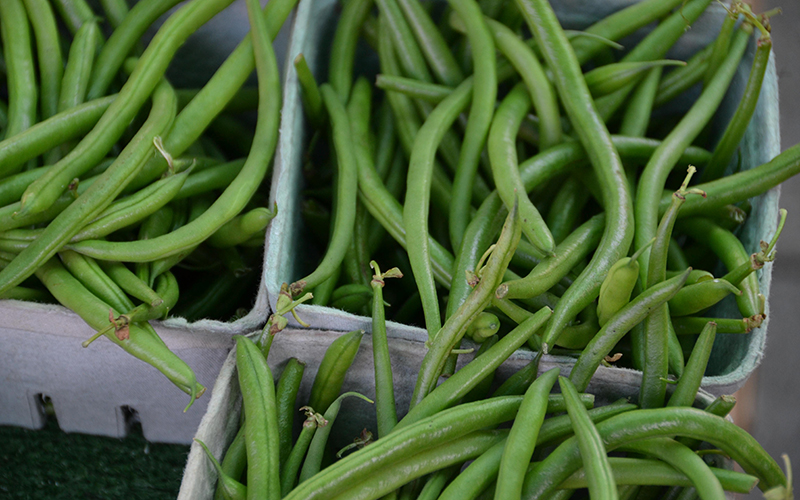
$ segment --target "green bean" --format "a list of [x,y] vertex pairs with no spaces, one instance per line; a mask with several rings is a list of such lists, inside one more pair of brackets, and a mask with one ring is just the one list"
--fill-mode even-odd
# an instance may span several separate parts
[[97,217],[82,228],[71,240],[75,242],[84,240],[101,238],[119,229],[133,224],[154,213],[170,201],[180,189],[187,179],[190,171],[186,171],[159,181],[130,196],[111,204]]
[[521,234],[521,227],[516,204],[507,217],[497,243],[488,260],[480,281],[457,311],[450,317],[432,340],[431,346],[423,359],[411,401],[411,408],[421,401],[434,387],[437,379],[443,368],[450,351],[462,337],[467,327],[482,310],[490,303],[492,294],[498,285],[510,260]]
[[[4,100],[0,100],[0,140],[4,137],[7,125],[8,125],[8,106]],[[0,53],[0,57],[2,57],[2,53]]]
[[[643,137],[646,133],[652,111],[658,85],[661,78],[662,71],[662,67],[653,67],[647,74],[641,82],[637,85],[636,89],[631,97],[627,106],[620,125],[620,134],[630,136]],[[629,177],[629,182],[635,182],[635,179]]]
[[486,22],[499,49],[514,67],[524,81],[529,93],[531,101],[539,119],[540,150],[544,150],[562,141],[562,130],[558,105],[555,92],[546,75],[539,61],[528,46],[512,31],[500,23],[487,19]]
[[[36,270],[36,275],[60,303],[74,311],[93,328],[103,332],[107,338],[130,354],[155,367],[180,389],[191,396],[190,406],[206,389],[196,381],[195,375],[189,366],[168,349],[149,324],[130,324],[129,339],[119,339],[108,326],[109,306],[91,293],[72,276],[55,258],[47,261]],[[118,315],[118,310],[111,312]]]
[[707,365],[710,355],[717,329],[716,323],[709,321],[703,329],[693,348],[685,369],[683,374],[679,379],[678,383],[672,395],[667,403],[667,406],[691,406],[694,401]]
[[[746,473],[760,477],[759,487],[764,491],[772,487],[786,483],[786,479],[779,467],[750,435],[730,422],[697,409],[681,407],[675,408],[640,410],[621,414],[598,424],[597,428],[608,450],[613,450],[621,445],[638,439],[677,435],[701,439],[719,447],[740,464]],[[551,453],[532,473],[527,475],[523,493],[527,497],[538,497],[552,490],[580,466],[580,457],[576,438],[570,438]]]
[[494,345],[487,353],[468,364],[430,392],[424,399],[410,409],[407,415],[397,424],[396,428],[400,429],[452,406],[481,381],[495,371],[498,366],[512,353],[524,344],[527,338],[536,332],[549,318],[552,312],[549,308],[543,308],[513,330]]
[[200,194],[219,189],[223,189],[234,180],[242,169],[246,161],[245,159],[240,159],[213,166],[209,168],[198,171],[197,168],[193,169],[190,176],[186,180],[183,185],[173,199],[177,200],[194,197]]
[[214,15],[228,5],[229,0],[208,0],[187,5],[167,20],[151,43],[120,92],[120,98],[114,101],[94,128],[75,148],[44,175],[32,183],[23,195],[21,213],[35,213],[48,207],[63,191],[72,179],[79,176],[106,154],[153,91],[164,73],[172,55],[187,37]]
[[386,22],[385,27],[394,47],[404,72],[416,79],[426,81],[433,81],[419,46],[416,42],[411,30],[404,17],[397,0],[376,0],[382,19]]
[[497,74],[494,41],[476,1],[467,2],[448,0],[448,4],[461,18],[465,24],[472,54],[474,70],[473,75],[472,96],[468,121],[465,131],[453,185],[453,196],[449,218],[450,241],[454,248],[458,248],[468,223],[470,212],[472,187],[476,181],[478,164],[491,126],[497,94]]
[[[386,180],[395,157],[397,139],[396,132],[396,126],[393,118],[390,104],[387,98],[381,102],[378,112],[377,137],[375,151],[373,151],[375,168],[382,180]],[[355,123],[352,119],[350,123]]]
[[668,372],[679,378],[682,376],[685,368],[685,359],[682,347],[676,333],[673,325],[671,321],[667,321],[667,337]]
[[167,271],[158,275],[156,279],[155,292],[164,299],[160,304],[153,306],[147,303],[141,304],[116,318],[115,323],[118,329],[125,328],[128,324],[136,322],[144,322],[153,319],[164,319],[177,303],[179,296],[179,286],[176,278],[171,272]]
[[46,0],[24,0],[26,10],[34,32],[39,70],[41,115],[44,120],[56,114],[58,106],[62,75],[64,70],[62,60],[61,51],[55,19],[52,8]]
[[292,285],[295,295],[307,287],[312,289],[331,275],[334,269],[340,265],[351,239],[354,225],[356,206],[356,198],[352,195],[357,189],[357,165],[351,136],[349,119],[344,106],[340,99],[329,85],[324,84],[321,88],[324,103],[333,122],[334,138],[338,166],[337,197],[336,218],[334,224],[333,232],[325,255],[322,261],[313,272]]
[[10,265],[0,273],[3,284],[0,288],[14,286],[33,273],[36,267],[56,253],[70,239],[78,232],[85,221],[95,216],[113,200],[128,180],[132,177],[151,151],[153,138],[170,125],[175,113],[176,101],[174,93],[168,83],[162,82],[155,91],[153,98],[154,104],[148,120],[120,154],[116,161],[83,193],[82,202],[71,204],[48,225],[41,237],[35,241]]
[[610,318],[582,352],[571,371],[570,378],[579,390],[584,390],[602,360],[628,331],[642,320],[654,309],[674,296],[682,286],[688,276],[689,269],[682,274],[648,288]]
[[292,446],[293,415],[294,416],[296,399],[300,386],[305,366],[303,362],[299,361],[295,358],[290,358],[285,367],[279,379],[276,389],[276,399],[277,415],[280,449],[280,463],[282,468],[289,456]]
[[[608,457],[617,485],[646,485],[667,486],[672,485],[691,486],[692,482],[687,476],[664,462],[652,459],[636,458]],[[749,493],[755,486],[758,480],[756,477],[741,473],[712,467],[710,469],[726,491],[732,491],[738,493]],[[573,489],[586,488],[587,484],[584,469],[579,469],[557,487],[561,489]]]
[[[489,397],[492,386],[494,382],[495,373],[491,373],[481,381],[474,387],[462,398],[461,403],[467,403],[481,400]],[[475,358],[479,357],[488,352],[499,340],[499,336],[496,334],[484,339],[475,355]]]
[[715,147],[712,157],[701,176],[701,180],[713,180],[722,176],[723,172],[733,157],[749,124],[759,98],[761,88],[769,60],[772,44],[769,33],[765,32],[758,40],[756,52],[748,81],[741,99],[722,136]]
[[298,485],[302,485],[303,482],[312,483],[319,475],[325,447],[333,425],[338,415],[343,400],[348,397],[358,397],[372,404],[372,401],[357,392],[347,392],[333,399],[323,416],[327,423],[324,427],[318,427],[312,439],[300,473]]
[[560,244],[554,249],[554,256],[546,257],[524,278],[505,282],[499,286],[495,293],[498,298],[504,298],[513,299],[535,297],[543,293],[556,284],[572,269],[595,249],[605,225],[605,217],[602,213],[593,217],[574,231]]
[[500,321],[495,314],[483,311],[473,323],[469,325],[466,335],[470,337],[475,343],[483,344],[487,339],[495,337],[499,330],[500,326]]
[[632,83],[638,83],[652,68],[667,66],[685,66],[686,62],[671,60],[660,60],[656,61],[635,61],[614,63],[598,67],[586,73],[584,77],[587,85],[591,93],[594,97],[598,97],[610,94]]
[[272,210],[262,207],[256,208],[247,212],[234,217],[219,228],[208,238],[207,243],[211,246],[219,248],[225,248],[235,246],[243,243],[255,235],[263,233],[268,224],[277,214],[277,204]]
[[624,306],[630,302],[631,295],[636,287],[639,274],[639,266],[637,258],[641,250],[628,257],[623,257],[612,266],[602,284],[598,298],[597,312],[599,325],[603,325]]
[[456,86],[465,78],[446,42],[422,5],[412,0],[398,0],[399,5],[411,30],[416,38],[422,53],[437,80],[448,86]]
[[508,440],[507,439],[497,443],[478,457],[447,486],[440,496],[440,500],[471,500],[491,485],[492,480],[496,478],[502,456]]
[[386,333],[385,316],[382,291],[386,278],[399,278],[403,276],[397,268],[388,269],[385,273],[381,273],[380,269],[375,261],[371,261],[370,266],[375,271],[371,283],[373,292],[372,305],[372,332],[373,358],[375,378],[376,408],[379,438],[388,434],[397,423],[392,370]]
[[211,452],[205,443],[195,437],[194,439],[203,449],[217,472],[218,478],[218,483],[223,495],[226,500],[244,500],[247,496],[247,490],[245,486],[225,472],[218,461]]
[[[643,376],[640,388],[639,406],[643,408],[663,407],[666,393],[666,379],[669,369],[670,339],[674,336],[670,327],[670,312],[668,306],[662,305],[657,308],[643,321],[642,332],[644,343],[644,363],[642,367]],[[666,279],[666,271],[668,251],[673,229],[679,210],[689,193],[702,194],[687,187],[696,170],[691,165],[681,186],[673,195],[673,201],[658,225],[654,242],[650,246],[650,255],[645,287],[648,288]],[[683,369],[683,360],[682,356],[672,362],[680,373]],[[672,344],[679,347],[676,336]],[[682,350],[673,348],[676,354]]]
[[29,302],[52,302],[52,297],[46,291],[19,286],[12,288],[0,296],[0,299],[5,300],[19,300]]
[[[638,29],[669,14],[674,8],[682,4],[682,0],[670,0],[666,1],[652,0],[645,0],[631,5],[612,14],[598,21],[586,29],[585,33],[598,36],[596,37],[579,37],[571,40],[572,45],[580,64],[586,63],[601,49],[606,46],[603,40],[618,40],[632,33]],[[686,11],[688,6],[683,6],[679,10]],[[691,13],[686,12],[685,14],[689,20]]]
[[163,303],[164,299],[158,294],[146,283],[141,280],[122,263],[103,261],[98,261],[98,263],[108,276],[122,289],[130,295],[141,300],[145,303],[155,307]]
[[[400,142],[406,152],[410,152],[413,146],[415,136],[421,124],[419,118],[412,102],[408,97],[396,92],[387,92],[386,96],[392,110]],[[392,40],[390,21],[382,10],[378,21],[380,25],[378,51],[382,74],[401,76],[401,70]]]
[[445,318],[450,318],[466,300],[472,289],[466,277],[466,272],[475,272],[475,267],[481,257],[487,250],[493,241],[498,229],[502,226],[502,221],[507,214],[502,210],[503,204],[496,192],[485,199],[467,227],[451,273],[454,278],[449,285],[450,292],[445,313]]
[[[117,95],[112,95],[89,102],[58,114],[32,126],[23,132],[12,136],[6,133],[6,139],[0,143],[0,173],[6,177],[19,169],[25,162],[42,154],[48,150],[70,140],[80,136],[92,128],[111,104],[115,101]],[[47,171],[38,171],[37,178]],[[22,192],[16,196],[18,200]]]
[[700,495],[704,500],[719,499],[727,498],[720,482],[703,460],[687,447],[667,437],[645,439],[630,443],[623,444],[619,449],[643,454],[657,458],[671,465],[691,479],[693,486],[697,488]]
[[266,174],[267,167],[275,149],[280,112],[279,81],[276,62],[268,33],[255,32],[259,41],[255,45],[257,68],[259,77],[259,111],[255,134],[254,147],[237,177],[225,190],[209,209],[195,220],[170,233],[146,242],[131,242],[117,243],[89,240],[75,244],[75,250],[86,254],[103,255],[106,260],[115,260],[133,262],[144,262],[179,253],[195,246],[201,242],[226,222],[236,216],[248,202]]
[[517,0],[517,4],[543,51],[544,58],[554,73],[555,85],[564,106],[586,150],[600,182],[607,219],[605,229],[598,248],[589,264],[561,299],[543,336],[542,351],[547,352],[568,322],[597,296],[602,279],[612,264],[621,258],[628,249],[633,236],[632,204],[620,159],[611,142],[610,136],[596,113],[577,60],[550,6],[542,0]]
[[[3,50],[7,69],[8,119],[5,129],[5,138],[10,138],[31,127],[36,121],[36,113],[38,97],[33,56],[31,49],[31,39],[28,20],[22,0],[10,0],[0,4],[0,34],[2,34]],[[12,171],[3,172],[4,176],[19,171],[18,167]]]
[[95,13],[85,0],[53,0],[54,3],[69,31],[74,34],[79,30],[83,23],[96,19]]
[[333,292],[339,279],[341,271],[341,265],[334,270],[334,271],[330,278],[327,279],[318,285],[314,290],[314,294],[312,304],[325,306],[329,304]]
[[[257,498],[280,499],[279,458],[279,435],[274,384],[271,372],[264,357],[256,345],[246,337],[236,336],[236,354],[239,383],[242,394],[244,410],[247,416],[244,423],[247,455],[247,498]],[[248,12],[252,11],[251,2],[248,2]]]
[[[197,140],[213,120],[237,94],[255,67],[258,72],[259,61],[264,61],[266,45],[270,45],[268,61],[272,60],[271,44],[266,39],[254,44],[255,39],[252,35],[245,37],[218,69],[208,82],[177,116],[174,126],[164,141],[165,149],[177,157]],[[277,0],[268,2],[263,12],[267,20],[268,39],[273,41],[298,0]],[[272,113],[279,113],[280,103],[279,77],[272,78],[272,62],[268,62],[270,70],[269,83],[270,103],[264,104],[266,97],[259,86],[259,106],[266,106],[259,109],[258,116],[260,117],[269,110],[270,117],[267,128],[277,130],[278,122],[272,122]],[[254,144],[261,144],[267,152],[272,149],[271,142],[258,135],[259,127],[257,126]],[[267,164],[270,160],[261,158],[257,161]]]
[[663,79],[659,82],[657,92],[654,101],[654,107],[658,107],[662,106],[670,101],[699,82],[705,75],[708,69],[713,46],[707,46],[696,53],[687,61],[687,65],[682,67],[676,68],[672,71],[666,74]]
[[418,500],[434,500],[438,499],[443,489],[461,470],[461,463],[448,468],[440,470],[430,475],[418,496]]
[[529,241],[544,252],[550,254],[554,253],[555,244],[549,229],[536,208],[527,196],[517,196],[524,188],[520,177],[516,154],[516,141],[519,125],[530,107],[530,100],[526,87],[519,83],[503,100],[493,119],[488,139],[488,149],[494,177],[498,191],[507,209],[511,208],[515,203],[519,203],[519,215],[522,221],[522,230]]
[[[687,200],[680,214],[681,218],[709,213],[726,205],[743,201],[761,194],[799,172],[800,172],[800,144],[787,149],[768,162],[756,167],[712,181],[696,185],[695,188],[702,190],[707,194],[706,198]],[[663,195],[659,205],[659,212],[663,212],[669,203]]]
[[[722,395],[713,400],[704,410],[705,411],[713,415],[724,418],[732,411],[736,403],[736,397],[729,395]],[[682,437],[677,440],[691,449],[697,449],[703,440],[694,438]]]
[[400,461],[426,450],[451,441],[476,430],[495,426],[502,422],[513,419],[522,401],[522,397],[491,398],[484,401],[460,405],[454,408],[445,410],[402,429],[395,428],[392,433],[369,446],[336,462],[293,490],[286,498],[290,500],[321,498],[330,498],[346,489],[349,485],[362,478],[368,477],[376,471],[382,470],[386,466]]
[[550,230],[556,244],[560,244],[574,229],[580,217],[582,211],[589,199],[589,194],[584,188],[576,175],[572,175],[561,187],[558,192],[552,203],[546,218],[546,223]]
[[736,23],[739,17],[738,7],[734,7],[730,9],[726,9],[727,13],[723,22],[718,35],[712,46],[708,67],[703,78],[703,84],[707,85],[713,77],[725,58],[725,54],[729,47]]
[[342,335],[332,342],[328,348],[321,362],[314,380],[309,398],[309,406],[324,413],[328,407],[339,395],[344,379],[344,375],[352,363],[358,351],[364,332],[360,330],[356,330],[349,333]]
[[[752,32],[752,27],[740,29],[734,39],[734,44],[720,69],[712,81],[680,122],[655,152],[643,171],[639,180],[635,210],[636,230],[635,245],[637,249],[645,245],[655,235],[658,217],[657,199],[663,189],[666,178],[677,162],[677,156],[683,148],[689,145],[706,124],[718,106],[734,74]],[[640,275],[646,278],[649,252],[645,251],[639,259],[641,264]]]
[[324,106],[318,85],[309,67],[303,54],[301,52],[295,59],[293,63],[297,74],[297,78],[300,85],[303,107],[312,125],[316,128],[321,127],[325,116]]
[[61,90],[57,103],[58,112],[64,112],[85,102],[95,58],[97,42],[102,35],[97,21],[90,21],[83,24],[76,34],[71,45],[68,58],[64,72],[63,80],[60,84]]
[[505,437],[506,431],[477,431],[437,447],[420,452],[417,456],[411,457],[393,464],[376,474],[368,477],[356,484],[351,488],[333,497],[325,497],[339,500],[363,500],[380,498],[406,483],[411,479],[415,479],[429,473],[444,469],[470,460],[481,455]]
[[[281,472],[281,492],[282,496],[286,496],[292,489],[309,446],[317,429],[321,425],[328,425],[328,422],[319,414],[312,414],[303,422],[302,429],[298,438],[289,455]],[[309,407],[308,412],[314,412]]]
[[[684,316],[694,314],[702,311],[710,307],[718,302],[731,293],[741,297],[742,291],[723,279],[705,280],[704,281],[691,285],[686,286],[669,301],[669,306],[670,314],[674,316]],[[760,313],[757,312],[749,316],[754,316]]]
[[[623,62],[648,61],[663,58],[669,48],[684,34],[686,27],[691,25],[706,9],[711,0],[696,0],[690,1],[667,17],[623,58]],[[635,85],[630,84],[613,93],[598,99],[596,103],[599,113],[606,121],[610,119],[619,107],[627,101],[627,96],[633,89]]]
[[92,70],[91,83],[87,91],[88,99],[95,99],[104,95],[121,67],[124,61],[146,30],[160,17],[180,2],[176,0],[159,1],[155,0],[145,0],[136,3],[126,18],[113,32],[108,41],[103,47],[98,55]]
[[90,292],[94,293],[97,297],[110,305],[114,308],[121,311],[127,311],[133,308],[133,304],[129,298],[125,295],[124,291],[113,282],[100,267],[96,261],[71,251],[64,251],[59,254],[63,264]]
[[454,88],[443,85],[420,81],[395,75],[381,74],[377,74],[375,85],[379,88],[402,93],[410,97],[427,101],[433,104],[437,104],[446,98],[453,90]]
[[733,319],[729,318],[713,318],[687,316],[672,318],[672,322],[677,335],[699,335],[707,323],[714,322],[717,326],[717,334],[738,334],[749,333],[752,329],[760,326],[761,318],[756,321],[752,318]]
[[[352,283],[338,287],[334,290],[329,299],[332,307],[348,310],[353,310],[357,311],[368,304],[372,298],[373,294],[370,286],[359,283]],[[357,306],[353,307],[353,304],[358,304]]]
[[[468,466],[445,490],[441,496],[441,500],[464,500],[475,498],[496,476],[506,442],[500,442]],[[567,414],[546,419],[539,430],[536,446],[543,447],[551,445],[556,441],[572,434],[572,425]],[[635,409],[635,405],[614,403],[609,405],[589,410],[590,418],[596,423],[623,412]]]
[[130,11],[125,0],[100,0],[100,3],[108,21],[116,30]]
[[[227,449],[221,464],[221,468],[228,476],[236,478],[241,478],[246,466],[245,426],[240,424],[239,429]],[[222,489],[222,485],[218,483],[214,498],[216,500],[225,500]]]
[[470,96],[467,85],[463,84],[438,106],[425,122],[416,136],[408,169],[408,182],[403,210],[403,224],[406,230],[407,250],[417,285],[420,291],[429,338],[434,338],[441,327],[439,308],[430,260],[427,236],[428,232],[428,216],[430,193],[430,183],[436,150],[443,134],[469,103]]
[[[507,439],[500,463],[495,494],[496,498],[512,499],[520,497],[525,471],[525,464],[529,462],[533,453],[539,431],[544,420],[546,406],[544,402],[554,385],[560,369],[554,368],[543,374],[534,382],[526,392],[521,406]],[[572,402],[565,394],[568,411]]]
[[[590,495],[597,498],[614,499],[618,498],[612,471],[608,461],[607,453],[602,438],[583,407],[579,404],[577,390],[570,380],[564,377],[559,377],[559,384],[567,404],[567,410],[574,427],[582,461],[587,479]],[[520,491],[522,488],[522,481],[520,481]]]
[[352,82],[353,68],[357,41],[361,26],[373,7],[373,0],[354,0],[346,3],[343,8],[331,43],[331,49],[328,81],[342,102],[347,103],[349,99]]

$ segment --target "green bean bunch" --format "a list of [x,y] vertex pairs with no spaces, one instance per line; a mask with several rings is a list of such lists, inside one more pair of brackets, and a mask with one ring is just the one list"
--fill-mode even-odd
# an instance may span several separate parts
[[[311,293],[315,304],[373,317],[371,336],[359,331],[341,334],[319,365],[309,396],[294,399],[294,407],[325,414],[293,434],[292,462],[281,479],[281,498],[566,498],[583,487],[595,498],[671,495],[723,498],[726,491],[749,491],[756,485],[774,495],[788,495],[791,481],[757,442],[724,418],[732,408],[731,397],[700,403],[698,392],[705,373],[713,368],[713,339],[758,328],[765,318],[756,272],[772,259],[786,213],[776,220],[772,240],[747,250],[735,235],[750,211],[749,201],[798,171],[798,150],[793,147],[766,164],[723,176],[736,166],[736,147],[753,114],[770,51],[768,16],[757,16],[745,4],[733,2],[718,41],[686,62],[665,60],[668,51],[709,7],[710,0],[638,2],[578,32],[564,30],[547,0],[474,0],[419,4],[411,0],[345,1],[331,40],[327,76],[308,65],[302,53],[293,61],[310,131],[304,162],[303,230],[324,245],[302,247],[305,268],[282,287],[281,300],[286,306]],[[427,339],[408,408],[401,407],[390,354],[393,344],[388,320],[425,327]],[[630,366],[644,373],[634,403],[593,401],[593,378],[601,366]],[[745,96],[718,141],[710,124],[750,44],[758,44]],[[366,402],[346,417],[347,371],[361,350],[373,350],[375,389],[361,396],[375,400],[375,421]],[[531,349],[530,363],[508,378],[498,367],[523,345]],[[539,372],[548,353],[572,358],[571,373]],[[659,24],[634,46],[622,48],[618,42],[656,20]],[[738,461],[745,475],[723,470],[711,458],[717,452]],[[359,436],[336,435],[342,419],[367,423]],[[739,316],[720,317],[718,302],[735,295]],[[271,327],[261,349],[280,341],[290,348],[291,337]],[[678,111],[673,99],[692,87],[687,111]],[[403,279],[386,281],[379,270],[388,268]],[[456,358],[471,354],[460,366]]]
[[[280,75],[271,43],[297,1],[279,0],[250,12],[253,29],[202,89],[175,89],[166,76],[180,46],[193,33],[230,4],[231,0],[194,0],[181,6],[165,20],[149,43],[142,42],[147,29],[178,2],[144,0],[129,8],[122,2],[103,2],[104,12],[95,12],[83,0],[56,2],[58,9],[41,0],[3,2],[0,26],[4,64],[0,84],[0,241],[4,251],[0,269],[0,298],[63,303],[98,332],[83,345],[103,336],[160,370],[193,400],[204,392],[190,367],[167,348],[147,321],[173,316],[191,321],[206,319],[230,320],[248,313],[259,281],[265,229],[278,210],[270,205],[266,177],[276,147],[281,103]],[[258,88],[242,87],[255,68]],[[245,113],[257,113],[254,126]]]
[[[502,336],[546,304],[554,314],[527,343],[534,350],[580,358],[591,341],[609,348],[601,357],[621,353],[614,364],[644,370],[655,406],[663,404],[666,377],[680,377],[693,343],[707,319],[716,321],[720,333],[747,333],[765,321],[763,296],[758,283],[759,255],[771,260],[773,250],[746,249],[736,235],[750,208],[748,200],[796,172],[798,155],[793,147],[766,164],[722,178],[719,165],[735,164],[735,150],[753,113],[771,49],[767,16],[756,16],[745,3],[734,2],[727,13],[725,34],[702,57],[704,70],[693,77],[702,90],[686,113],[678,114],[660,92],[695,62],[664,61],[668,49],[709,6],[709,0],[693,0],[678,8],[638,3],[578,32],[564,31],[545,1],[508,2],[507,10],[519,12],[512,23],[486,6],[438,4],[429,12],[388,1],[343,11],[332,41],[329,77],[337,91],[317,82],[301,55],[294,61],[313,136],[308,147],[302,215],[308,232],[327,242],[327,247],[307,249],[307,273],[288,286],[294,296],[311,290],[315,303],[363,315],[370,314],[369,262],[385,257],[411,278],[385,293],[388,319],[425,327],[431,348],[422,366],[412,406],[434,387],[437,376],[452,374],[456,354],[442,354],[458,347],[463,335],[494,314]],[[749,43],[757,46],[744,97],[716,143],[707,130]],[[648,303],[647,290],[691,268],[696,271],[659,303],[631,318],[627,329],[601,341],[606,323],[629,304]],[[656,11],[663,18],[656,29],[623,53],[617,41],[652,21]],[[516,209],[522,235],[518,243],[500,246],[504,218]],[[355,65],[357,50],[377,52],[379,68]],[[741,317],[733,317],[714,306],[735,295]],[[677,182],[688,167],[699,171],[703,184]],[[494,112],[486,115],[475,103],[493,95]],[[744,275],[726,276],[749,261],[756,263]],[[473,147],[483,148],[473,175]],[[474,178],[469,193],[461,187],[464,177]],[[783,223],[776,224],[771,249]],[[730,19],[742,19],[733,29]]]

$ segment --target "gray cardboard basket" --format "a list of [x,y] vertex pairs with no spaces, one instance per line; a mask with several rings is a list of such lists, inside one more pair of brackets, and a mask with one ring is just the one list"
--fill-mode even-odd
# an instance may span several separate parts
[[[207,320],[188,323],[180,317],[154,323],[157,332],[169,347],[193,368],[199,382],[209,389],[185,414],[188,397],[156,370],[101,338],[85,350],[80,344],[95,332],[75,314],[62,307],[0,299],[0,424],[36,429],[44,427],[45,417],[41,400],[44,395],[51,399],[60,428],[68,432],[124,437],[134,418],[140,422],[144,436],[148,441],[189,444],[211,399],[211,388],[232,345],[232,335],[247,332],[263,324],[268,312],[267,290],[262,278],[255,304],[246,316],[232,323]],[[189,39],[179,52],[169,71],[170,80],[177,86],[198,86],[205,82],[249,30],[245,2],[237,0]],[[280,63],[284,60],[291,23],[287,22],[273,44]]]
[[[279,153],[276,159],[272,191],[281,213],[272,223],[267,234],[265,278],[270,304],[274,306],[281,284],[302,278],[300,251],[306,246],[300,218],[300,201],[302,157],[308,137],[308,130],[302,108],[299,86],[294,71],[290,67],[285,76],[284,103]],[[766,339],[767,320],[748,335],[718,335],[707,374],[703,381],[703,388],[713,393],[731,393],[742,386],[761,360]],[[292,58],[302,52],[319,81],[327,74],[326,61],[338,13],[336,0],[302,0],[299,5],[287,57]],[[764,82],[759,103],[741,146],[741,168],[751,168],[766,162],[780,152],[777,79],[774,62],[771,58]],[[777,225],[779,189],[776,188],[752,200],[752,213],[738,234],[749,252],[758,251],[760,240],[769,241]],[[630,0],[608,0],[604,2],[589,0],[563,0],[553,3],[565,28],[583,29],[597,19],[634,2]],[[709,9],[678,42],[668,57],[685,59],[714,39],[724,16],[722,7],[713,3]],[[298,314],[313,328],[335,331],[370,330],[370,319],[330,308],[304,305],[298,308]],[[719,136],[736,108],[748,77],[756,44],[751,43],[744,58],[713,122],[712,133]],[[389,322],[389,334],[419,339],[427,338],[427,333],[420,328]],[[771,264],[767,264],[759,273],[760,286],[763,294],[768,297],[771,278]],[[735,317],[738,313],[732,300],[720,305],[716,312],[721,316]],[[574,361],[566,357],[550,356],[547,361],[570,367]],[[688,107],[696,93],[675,104],[680,107]],[[622,42],[632,44],[641,32]],[[291,325],[298,325],[290,318]]]

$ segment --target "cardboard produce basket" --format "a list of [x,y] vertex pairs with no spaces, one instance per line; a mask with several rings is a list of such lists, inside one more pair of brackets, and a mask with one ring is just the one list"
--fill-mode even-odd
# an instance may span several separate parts
[[[302,156],[309,137],[295,72],[290,66],[284,77],[284,97],[280,139],[271,191],[282,213],[273,220],[267,234],[265,278],[270,304],[274,307],[281,284],[302,277],[298,253],[306,244],[300,216],[300,201]],[[289,316],[290,327],[279,334],[272,346],[269,360],[276,380],[289,357],[295,357],[307,364],[298,400],[308,396],[317,367],[326,347],[342,333],[358,329],[371,331],[371,319],[324,307],[304,305],[297,308],[297,312],[312,328],[302,328]],[[748,335],[718,335],[697,405],[707,404],[714,395],[730,394],[742,386],[761,360],[766,338],[766,321]],[[287,61],[303,53],[318,80],[323,81],[327,72],[326,62],[338,12],[337,0],[301,0],[297,10]],[[196,435],[220,458],[238,429],[241,401],[232,353],[221,370],[208,411]],[[741,146],[741,168],[750,168],[768,161],[780,152],[776,70],[772,59],[763,84],[761,99]],[[425,348],[426,331],[420,328],[389,322],[387,326],[393,369],[398,411],[402,414],[406,410]],[[769,240],[777,225],[779,188],[752,200],[753,209],[748,221],[740,231],[740,237],[749,251],[756,251],[760,240]],[[634,2],[630,0],[563,0],[552,3],[566,28],[581,29],[610,13]],[[637,396],[642,373],[630,369],[600,367],[587,390],[603,401]],[[187,464],[179,499],[212,499],[216,474],[198,445],[193,444]],[[713,5],[681,39],[668,57],[685,59],[714,39],[725,14],[718,5]],[[713,132],[719,135],[738,104],[750,70],[755,47],[751,43],[713,123]],[[348,373],[344,390],[360,391],[369,396],[374,395],[370,336],[366,334],[355,362]],[[340,434],[351,437],[364,427],[373,426],[374,412],[367,404],[352,398],[344,402],[341,415],[356,415],[336,424],[346,427]],[[498,380],[507,377],[526,364],[532,357],[531,351],[519,350],[498,371]],[[547,355],[542,359],[540,371],[558,366],[566,376],[574,362],[572,358]],[[762,293],[769,294],[771,265],[767,264],[758,274]],[[735,303],[724,303],[716,312],[721,316],[737,314]],[[685,96],[680,105],[687,106],[696,95]],[[621,43],[631,43],[643,33],[638,33]],[[460,362],[466,362],[471,356],[460,356]]]
[[[272,191],[281,212],[268,229],[266,240],[265,280],[270,303],[274,307],[282,282],[290,283],[303,277],[306,263],[298,256],[306,246],[309,231],[304,231],[300,215],[303,154],[309,135],[300,97],[300,90],[293,68],[289,68],[284,79],[284,104],[279,149],[275,164]],[[741,387],[761,360],[765,343],[769,314],[769,304],[767,299],[767,319],[760,327],[745,335],[719,335],[716,340],[708,372],[702,384],[705,389],[715,394],[731,393]],[[289,48],[289,61],[302,52],[319,81],[324,81],[327,70],[327,58],[338,12],[338,3],[333,0],[302,0],[299,5]],[[740,147],[742,169],[752,168],[767,162],[780,152],[777,77],[773,58],[771,58],[757,107]],[[752,211],[738,234],[748,252],[758,252],[760,240],[770,241],[777,226],[779,187],[751,200]],[[582,29],[606,15],[634,2],[630,0],[610,0],[603,2],[588,0],[562,0],[552,3],[565,28]],[[712,3],[708,10],[682,37],[667,57],[684,60],[714,40],[725,14],[722,6]],[[343,332],[359,329],[370,331],[371,319],[324,307],[304,305],[297,308],[298,313],[312,328]],[[712,122],[712,134],[720,135],[738,105],[751,68],[756,44],[751,42],[725,97]],[[422,340],[428,338],[425,329],[389,322],[389,332]],[[741,317],[733,300],[726,300],[711,314],[723,317]],[[758,273],[761,291],[768,299],[772,266],[769,262]],[[672,105],[688,109],[697,92],[684,96]],[[548,361],[570,367],[572,358],[549,356]],[[637,33],[620,43],[633,45],[644,33]],[[711,270],[718,276],[725,268]],[[299,326],[290,316],[290,325]]]
[[[80,344],[95,332],[79,316],[60,306],[0,299],[0,424],[38,429],[46,425],[42,398],[51,400],[60,428],[65,431],[124,438],[133,420],[140,421],[145,439],[154,442],[189,444],[194,435],[211,397],[211,389],[222,365],[233,344],[232,336],[249,331],[265,323],[268,312],[268,296],[262,276],[258,292],[249,314],[234,322],[203,320],[191,323],[177,317],[153,323],[157,332],[169,347],[195,370],[198,382],[207,387],[207,393],[197,400],[189,411],[183,412],[189,397],[153,368],[104,339],[100,339],[84,350]],[[195,33],[180,50],[168,72],[171,83],[177,87],[196,87],[203,84],[249,31],[246,8],[243,0],[238,0]],[[276,38],[274,45],[281,67],[286,51],[291,24],[291,18]],[[150,37],[155,33],[155,26],[150,28]]]

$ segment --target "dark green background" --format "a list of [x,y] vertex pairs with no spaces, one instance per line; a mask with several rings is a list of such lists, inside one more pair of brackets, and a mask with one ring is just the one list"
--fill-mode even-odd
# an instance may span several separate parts
[[89,499],[173,499],[177,496],[189,448],[188,446],[149,443],[142,437],[140,426],[134,426],[127,438],[121,439],[64,433],[60,430],[54,417],[50,417],[45,428],[39,431],[0,426],[0,499],[74,498]]

